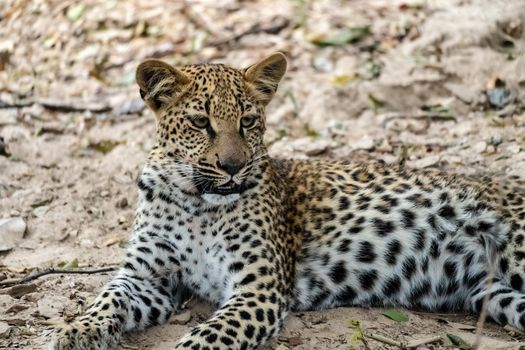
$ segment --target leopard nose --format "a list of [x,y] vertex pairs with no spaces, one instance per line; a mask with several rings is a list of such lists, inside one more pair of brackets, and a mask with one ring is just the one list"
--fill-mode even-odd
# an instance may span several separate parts
[[245,161],[244,160],[230,159],[226,159],[228,160],[220,161],[219,159],[217,166],[232,176],[238,173],[245,165]]

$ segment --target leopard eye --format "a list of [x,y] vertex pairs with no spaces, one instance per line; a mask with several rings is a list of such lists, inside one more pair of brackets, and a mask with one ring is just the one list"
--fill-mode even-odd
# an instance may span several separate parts
[[195,116],[197,117],[192,117],[190,120],[194,127],[195,126],[197,128],[203,129],[208,127],[210,122],[209,123],[209,118],[208,118],[204,116]]
[[257,120],[257,116],[253,115],[249,115],[251,116],[246,116],[242,118],[241,119],[240,123],[243,128],[250,128],[254,126]]

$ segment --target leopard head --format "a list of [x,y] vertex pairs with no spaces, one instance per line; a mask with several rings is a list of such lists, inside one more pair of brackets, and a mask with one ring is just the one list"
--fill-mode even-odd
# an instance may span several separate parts
[[145,102],[154,112],[157,118],[157,129],[156,142],[148,161],[164,172],[164,176],[173,185],[188,193],[200,195],[206,201],[216,203],[227,203],[238,199],[244,191],[256,182],[257,172],[268,155],[263,142],[265,127],[265,108],[275,93],[279,82],[285,73],[287,64],[285,56],[281,53],[274,53],[261,61],[244,69],[237,69],[219,64],[206,64],[175,67],[159,60],[147,60],[139,65],[136,72],[136,80],[139,86],[141,96]]

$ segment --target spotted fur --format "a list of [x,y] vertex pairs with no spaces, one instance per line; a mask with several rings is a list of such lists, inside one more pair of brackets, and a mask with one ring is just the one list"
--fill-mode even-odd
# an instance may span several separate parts
[[351,162],[278,160],[270,158],[263,143],[265,105],[270,101],[286,68],[286,58],[279,52],[244,70],[213,64],[186,66],[178,69],[159,61],[145,61],[137,69],[137,81],[144,99],[157,115],[157,142],[138,181],[139,201],[133,235],[119,273],[104,289],[83,317],[56,330],[49,349],[114,349],[124,332],[163,323],[169,319],[175,307],[175,297],[183,287],[219,306],[211,319],[195,327],[178,342],[177,349],[209,350],[216,349],[254,349],[277,335],[289,311],[329,308],[344,305],[399,306],[444,312],[464,310],[479,313],[484,299],[488,295],[488,315],[497,322],[525,330],[525,229],[524,182],[517,178],[465,177],[382,165],[378,163],[360,164]]

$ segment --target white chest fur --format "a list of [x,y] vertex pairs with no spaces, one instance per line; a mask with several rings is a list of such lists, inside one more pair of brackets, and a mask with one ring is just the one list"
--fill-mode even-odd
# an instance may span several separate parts
[[154,232],[175,248],[174,256],[179,263],[182,274],[182,283],[193,292],[212,302],[220,303],[230,297],[232,289],[227,267],[232,263],[232,255],[228,250],[228,241],[224,239],[223,232],[229,228],[226,216],[215,213],[202,212],[196,215],[188,213],[175,204],[166,202],[155,197],[152,201],[141,201],[139,205],[139,213],[136,230],[138,234],[150,232]]
[[192,227],[198,230],[193,229],[191,234],[187,231],[187,227],[181,227],[181,234],[184,238],[177,242],[178,253],[178,258],[181,264],[183,280],[182,281],[190,290],[206,299],[220,304],[223,300],[228,299],[231,293],[231,282],[228,275],[228,267],[232,260],[231,255],[228,251],[228,245],[219,231],[220,222],[210,225],[205,229],[199,227],[201,220],[194,220]]

